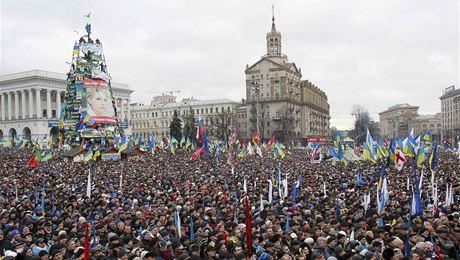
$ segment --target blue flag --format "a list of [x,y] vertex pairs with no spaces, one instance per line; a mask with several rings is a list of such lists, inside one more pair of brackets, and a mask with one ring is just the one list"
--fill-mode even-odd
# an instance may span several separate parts
[[91,34],[91,24],[86,24],[85,29],[88,34]]
[[298,191],[297,189],[297,185],[294,185],[292,198],[293,200],[293,204],[296,204],[296,199]]
[[194,224],[192,215],[190,215],[190,228],[189,226],[190,232],[190,241],[193,241],[195,236],[194,231]]
[[405,249],[405,255],[406,257],[410,257],[411,250],[411,246],[410,244],[408,235],[406,235],[404,247]]
[[45,212],[45,193],[46,185],[44,177],[43,180],[42,191],[41,206],[43,213]]
[[289,231],[290,227],[290,225],[289,212],[286,216],[285,231]]

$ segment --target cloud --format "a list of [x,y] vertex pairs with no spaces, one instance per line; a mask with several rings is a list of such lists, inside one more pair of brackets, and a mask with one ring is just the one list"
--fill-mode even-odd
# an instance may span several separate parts
[[[102,40],[109,70],[115,81],[129,84],[134,89],[133,100],[148,103],[155,93],[171,90],[181,90],[180,97],[192,96],[203,99],[226,98],[238,101],[245,96],[245,66],[256,62],[265,52],[265,35],[271,28],[271,3],[262,0],[252,1],[215,1],[205,0],[185,1],[106,1],[19,1],[1,1],[1,46],[0,73],[5,74],[31,69],[42,69],[66,73],[74,41],[78,38],[75,29],[83,33],[86,19],[82,16],[91,10],[94,35]],[[351,107],[356,103],[365,106],[377,121],[377,113],[396,103],[408,103],[421,106],[420,113],[433,113],[441,111],[439,97],[446,86],[459,84],[459,3],[455,0],[446,0],[441,4],[427,0],[386,1],[382,0],[326,1],[285,1],[275,1],[276,26],[283,36],[283,52],[302,69],[303,78],[310,80],[327,93],[331,107],[331,124],[341,129],[352,127]]]

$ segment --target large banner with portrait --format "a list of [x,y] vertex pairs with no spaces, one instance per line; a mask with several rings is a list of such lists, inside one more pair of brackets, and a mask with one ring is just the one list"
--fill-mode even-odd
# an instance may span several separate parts
[[84,79],[83,84],[85,94],[82,101],[82,106],[85,111],[94,119],[96,123],[117,124],[117,120],[115,116],[115,112],[112,101],[113,99],[109,86],[107,82],[103,80],[96,80]]

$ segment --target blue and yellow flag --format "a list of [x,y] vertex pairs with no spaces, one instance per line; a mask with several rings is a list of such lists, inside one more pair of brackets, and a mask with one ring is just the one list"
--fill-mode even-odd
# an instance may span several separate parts
[[285,154],[283,150],[286,147],[281,143],[280,143],[277,141],[275,145],[276,151],[279,156],[280,154],[281,159],[284,159],[285,158]]
[[436,160],[437,160],[436,155],[437,149],[437,145],[435,142],[435,144],[432,151],[431,155],[429,159],[429,162],[431,171],[435,171],[433,170],[435,169],[437,165]]
[[10,144],[10,142],[5,139],[1,138],[0,139],[0,145],[2,145],[6,146]]
[[187,143],[186,142],[185,138],[183,135],[182,137],[179,145],[181,149],[183,146],[183,144]]
[[374,142],[372,137],[370,134],[369,129],[367,129],[367,132],[366,141],[363,146],[363,156],[369,160],[374,163],[376,162],[376,154],[374,148]]
[[17,146],[17,149],[23,149],[26,145],[28,141],[27,139],[22,139]]
[[425,147],[426,146],[422,145],[419,150],[418,153],[416,162],[417,166],[421,166],[423,162],[427,160],[427,157],[425,153]]
[[243,146],[242,145],[240,153],[237,155],[237,157],[242,158],[245,156],[245,147]]
[[122,152],[128,148],[128,144],[126,138],[126,136],[124,136],[121,138],[121,142],[118,153],[120,156]]
[[188,149],[192,143],[191,142],[188,136],[187,139],[185,149],[188,150]]
[[99,158],[100,156],[100,150],[98,149],[94,152],[93,157],[93,159],[96,160],[98,156]]
[[80,48],[79,44],[76,43],[73,48],[72,54],[74,54],[72,55],[78,54]]
[[93,160],[93,155],[92,148],[90,147],[85,155],[83,159],[84,162],[87,162],[91,160],[92,158]]

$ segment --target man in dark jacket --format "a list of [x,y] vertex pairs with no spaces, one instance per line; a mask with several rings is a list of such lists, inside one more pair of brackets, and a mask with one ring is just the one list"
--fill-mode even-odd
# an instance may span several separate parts
[[12,250],[12,246],[10,241],[5,239],[4,238],[4,234],[2,230],[0,230],[0,256],[4,256],[5,255],[5,251],[10,250]]

